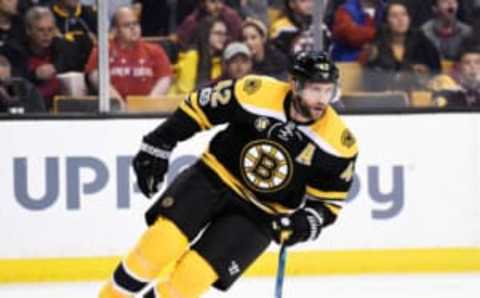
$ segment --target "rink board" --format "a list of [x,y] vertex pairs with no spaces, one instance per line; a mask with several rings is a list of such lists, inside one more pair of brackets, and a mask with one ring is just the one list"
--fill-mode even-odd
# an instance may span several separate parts
[[[356,180],[351,199],[336,225],[324,231],[319,241],[290,249],[288,274],[339,274],[385,272],[447,272],[480,271],[480,205],[478,183],[480,179],[479,143],[480,114],[449,114],[443,115],[352,116],[345,117],[359,141],[360,149]],[[157,125],[162,120],[118,119],[110,120],[2,121],[0,127],[2,142],[0,161],[0,187],[2,194],[0,212],[0,282],[55,280],[87,280],[105,278],[120,256],[126,253],[144,229],[143,213],[151,203],[135,191],[133,173],[129,167],[129,160],[136,151],[142,135]],[[204,133],[179,146],[172,158],[168,182],[205,148],[212,133]],[[274,246],[249,271],[249,275],[272,275],[277,267]]]

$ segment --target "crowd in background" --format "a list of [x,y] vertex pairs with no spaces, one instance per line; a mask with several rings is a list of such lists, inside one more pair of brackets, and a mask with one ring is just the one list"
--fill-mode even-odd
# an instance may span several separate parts
[[[160,101],[162,97],[186,94],[195,89],[223,79],[238,79],[247,74],[263,74],[287,81],[290,57],[300,51],[312,49],[314,45],[313,26],[314,0],[121,0],[110,0],[110,30],[109,53],[111,95],[121,109],[125,108],[128,96],[144,96]],[[346,67],[361,67],[362,75],[355,78],[361,92],[381,92],[402,91],[409,95],[416,91],[427,91],[433,94],[432,104],[439,107],[480,107],[480,0],[329,0],[326,4],[322,27],[322,44],[334,60]],[[0,111],[15,111],[16,103],[20,102],[24,112],[48,112],[53,110],[55,99],[62,95],[96,95],[99,86],[97,32],[97,12],[94,0],[0,0]]]

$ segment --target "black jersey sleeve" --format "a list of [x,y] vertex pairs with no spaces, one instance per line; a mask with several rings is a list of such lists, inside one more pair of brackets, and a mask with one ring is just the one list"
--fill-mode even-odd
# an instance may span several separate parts
[[145,137],[148,142],[164,148],[173,148],[180,141],[186,140],[201,130],[207,130],[216,125],[227,123],[233,116],[238,106],[234,93],[234,88],[235,82],[232,80],[225,80],[198,90],[192,93],[182,102],[177,110],[163,123]]
[[326,224],[330,224],[334,222],[336,218],[346,201],[352,182],[354,176],[356,156],[349,159],[337,159],[325,169],[325,166],[320,169],[316,170],[317,174],[312,177],[308,183],[306,189],[306,207],[314,208],[321,213],[326,216]]

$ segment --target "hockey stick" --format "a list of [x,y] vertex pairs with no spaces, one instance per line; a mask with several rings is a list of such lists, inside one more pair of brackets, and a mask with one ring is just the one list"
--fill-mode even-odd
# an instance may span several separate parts
[[285,268],[287,256],[287,252],[286,247],[285,245],[281,245],[280,252],[279,251],[278,265],[276,278],[275,291],[275,298],[282,298],[282,291],[285,272]]

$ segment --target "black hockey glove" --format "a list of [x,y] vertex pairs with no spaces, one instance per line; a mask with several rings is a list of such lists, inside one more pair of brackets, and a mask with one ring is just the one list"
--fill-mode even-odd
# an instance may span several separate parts
[[136,155],[133,160],[133,165],[137,178],[137,183],[141,191],[147,198],[151,198],[151,196],[158,192],[158,185],[164,180],[164,176],[168,169],[168,163],[171,149],[164,149],[156,147],[150,144],[144,139],[139,152]]
[[300,210],[289,216],[280,216],[275,218],[272,223],[272,229],[274,241],[279,244],[290,246],[300,242],[317,239],[320,234],[324,221],[323,216],[315,210],[311,208],[305,208]]

